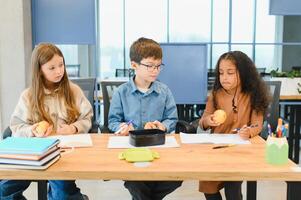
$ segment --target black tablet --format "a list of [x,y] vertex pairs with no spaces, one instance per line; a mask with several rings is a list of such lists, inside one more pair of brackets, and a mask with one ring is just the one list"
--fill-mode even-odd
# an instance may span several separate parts
[[165,144],[165,131],[163,131],[159,129],[144,129],[142,130],[137,130],[129,131],[129,141],[131,145],[138,147],[145,146],[149,146],[160,145]]

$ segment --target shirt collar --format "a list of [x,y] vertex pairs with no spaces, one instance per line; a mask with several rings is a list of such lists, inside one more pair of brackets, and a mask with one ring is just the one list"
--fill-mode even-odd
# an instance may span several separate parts
[[[149,89],[146,93],[147,94],[154,92],[158,93],[159,94],[160,92],[159,85],[160,84],[156,81],[152,83],[150,88]],[[130,79],[131,92],[134,93],[137,91],[139,91],[137,87],[134,82],[135,76],[134,77]]]

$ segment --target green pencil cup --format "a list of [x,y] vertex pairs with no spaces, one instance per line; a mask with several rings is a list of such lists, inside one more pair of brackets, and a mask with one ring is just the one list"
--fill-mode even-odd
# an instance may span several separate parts
[[286,138],[285,137],[281,138],[271,137],[270,136],[267,138],[266,145],[266,159],[267,163],[275,165],[279,165],[286,164],[288,161],[288,143]]

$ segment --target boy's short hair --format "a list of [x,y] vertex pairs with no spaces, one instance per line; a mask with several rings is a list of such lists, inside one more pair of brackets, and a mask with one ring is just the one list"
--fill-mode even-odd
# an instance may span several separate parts
[[159,44],[155,41],[151,39],[145,38],[141,37],[143,38],[140,38],[133,43],[130,48],[130,60],[135,62],[140,63],[140,62],[142,59],[151,57],[155,59],[162,59],[162,49]]

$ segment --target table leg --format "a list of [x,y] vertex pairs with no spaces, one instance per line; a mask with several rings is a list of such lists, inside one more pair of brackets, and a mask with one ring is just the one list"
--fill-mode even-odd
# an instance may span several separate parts
[[301,199],[301,182],[287,182],[287,200],[297,200]]
[[257,182],[255,181],[247,181],[247,200],[256,200],[257,192]]
[[39,180],[38,183],[38,200],[47,200],[47,181],[45,180]]
[[295,135],[294,133],[295,137],[294,136],[295,140],[295,144],[294,155],[295,153],[294,159],[295,163],[299,164],[299,159],[300,143],[300,130],[301,110],[298,106],[295,106]]

